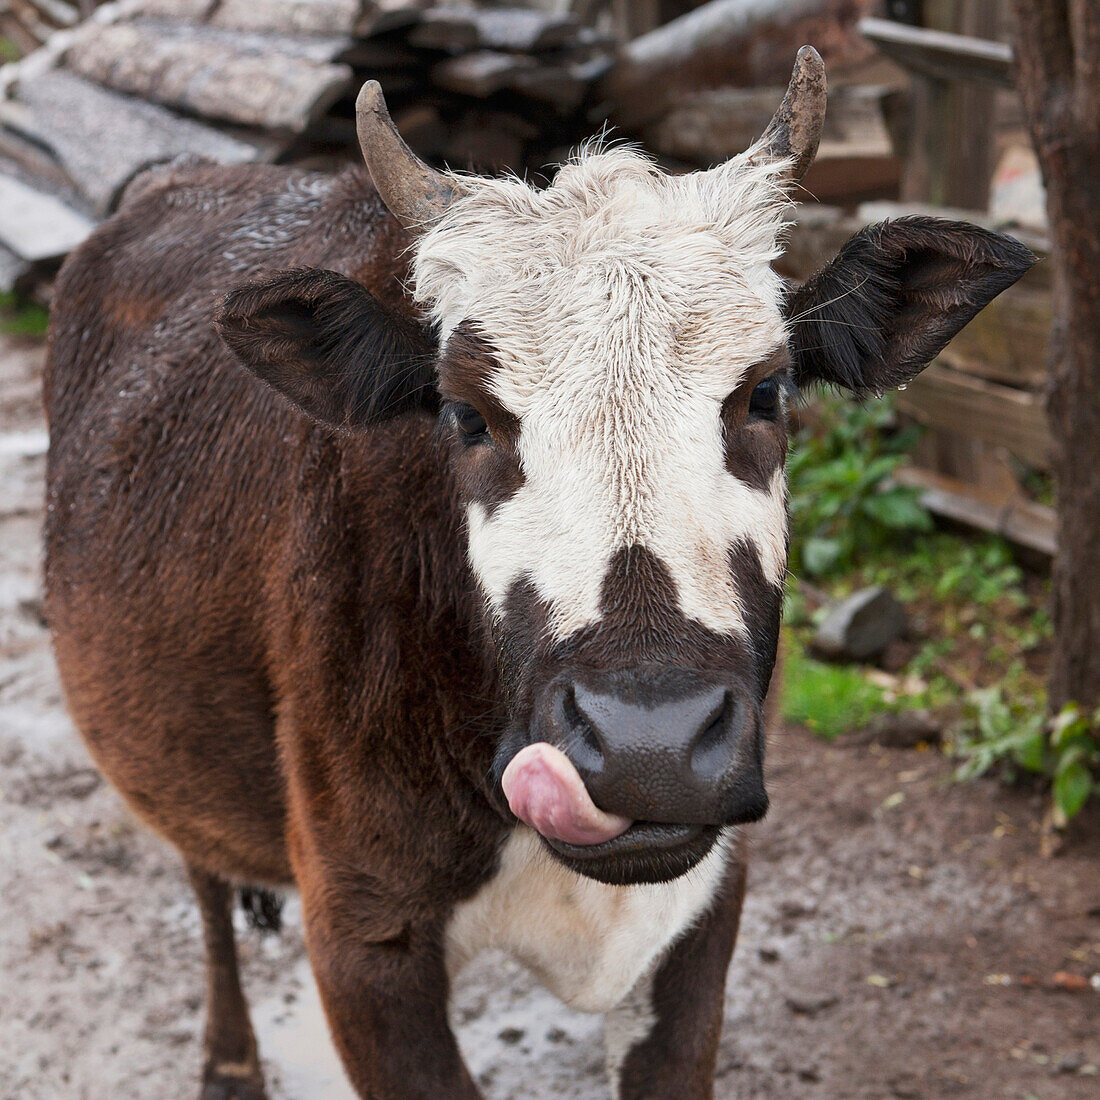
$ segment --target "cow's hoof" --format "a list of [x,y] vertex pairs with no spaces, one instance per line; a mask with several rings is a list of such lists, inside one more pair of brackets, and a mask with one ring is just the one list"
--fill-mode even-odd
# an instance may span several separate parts
[[199,1100],[269,1100],[262,1079],[255,1076],[246,1076],[213,1073],[208,1071],[204,1076]]

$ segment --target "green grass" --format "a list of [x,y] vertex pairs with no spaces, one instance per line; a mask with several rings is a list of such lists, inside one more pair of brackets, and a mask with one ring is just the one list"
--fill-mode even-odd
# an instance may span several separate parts
[[885,700],[882,690],[868,681],[861,666],[828,664],[817,660],[809,655],[796,635],[788,631],[785,641],[781,699],[781,712],[784,720],[804,725],[827,740],[861,729],[877,714],[892,709]]
[[13,336],[45,336],[48,327],[49,315],[46,308],[36,303],[20,301],[12,293],[0,293],[0,333]]

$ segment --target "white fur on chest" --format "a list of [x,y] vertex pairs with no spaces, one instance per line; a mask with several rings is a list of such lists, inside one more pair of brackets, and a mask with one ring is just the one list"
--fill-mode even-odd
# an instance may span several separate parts
[[499,872],[473,897],[456,908],[447,927],[446,962],[452,976],[484,949],[501,949],[531,969],[551,992],[570,1007],[586,1012],[606,1012],[620,1003],[662,954],[704,911],[719,887],[729,855],[724,838],[693,871],[669,883],[621,887],[605,885],[572,872],[552,857],[531,828],[517,827],[502,849]]

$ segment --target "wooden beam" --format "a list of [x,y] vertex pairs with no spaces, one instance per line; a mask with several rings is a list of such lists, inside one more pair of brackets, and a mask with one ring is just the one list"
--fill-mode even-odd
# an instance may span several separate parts
[[257,147],[233,138],[193,120],[180,117],[158,105],[120,95],[63,70],[53,70],[19,82],[18,113],[4,114],[4,126],[47,149],[97,214],[104,215],[113,210],[125,185],[143,169],[188,153],[224,163],[242,163],[263,158]]
[[[672,107],[669,113],[644,131],[646,146],[666,155],[704,165],[713,165],[741,152],[760,137],[784,95],[785,86],[747,89],[729,87],[703,90],[686,96]],[[893,149],[883,116],[878,88],[840,88],[830,98],[817,158],[893,158]]]
[[920,489],[923,505],[934,514],[973,527],[993,533],[1048,556],[1056,553],[1056,514],[1054,508],[1018,497],[1006,498],[985,494],[960,480],[915,467],[906,467],[895,471],[894,478],[898,483]]
[[36,190],[9,175],[0,174],[0,243],[23,260],[31,263],[63,256],[82,242],[95,226],[94,222],[54,197]]
[[897,408],[924,425],[1002,447],[1029,465],[1045,470],[1050,468],[1051,439],[1040,395],[983,380],[948,367],[936,362],[910,382],[905,391],[897,394]]
[[133,14],[139,16],[199,22],[203,21],[219,6],[220,0],[138,0],[133,9]]
[[685,92],[728,85],[740,87],[787,84],[797,50],[807,42],[816,45],[831,73],[874,56],[873,47],[856,31],[856,21],[870,10],[875,0],[713,0],[701,7],[625,44],[614,66],[597,88],[597,98],[617,123],[633,130],[661,117]]
[[228,29],[292,35],[366,35],[396,28],[415,21],[420,11],[431,4],[431,0],[141,0],[133,11],[140,15],[181,21],[204,22]]
[[859,21],[858,30],[876,45],[880,51],[907,69],[938,80],[984,83],[1014,89],[1013,65],[1014,61],[1012,47],[1006,43],[932,29],[912,26],[880,18],[867,17]]
[[284,48],[277,37],[264,42],[239,40],[233,32],[141,21],[103,25],[87,23],[65,54],[64,63],[71,71],[115,90],[203,116],[266,128],[303,132],[350,87],[353,75],[350,66],[315,60],[302,54],[303,45]]
[[537,68],[538,63],[531,55],[513,54],[487,50],[478,50],[440,62],[431,69],[432,82],[445,90],[472,97],[486,98],[501,90],[514,85],[516,75],[520,70]]
[[341,35],[353,33],[366,5],[359,0],[221,0],[214,8],[209,18],[210,25],[232,29],[291,35]]
[[462,10],[436,8],[425,12],[409,35],[409,44],[418,48],[438,50],[457,54],[476,49],[529,53],[561,48],[575,44],[579,36],[580,24],[572,14],[558,14],[514,8],[491,10]]

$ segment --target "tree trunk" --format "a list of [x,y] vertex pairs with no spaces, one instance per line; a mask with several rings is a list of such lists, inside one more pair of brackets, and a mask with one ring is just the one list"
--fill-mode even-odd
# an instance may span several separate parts
[[1071,700],[1090,709],[1100,704],[1100,209],[1096,189],[1100,174],[1100,27],[1095,0],[1016,0],[1018,77],[1032,136],[1043,171],[1053,248],[1054,316],[1047,409],[1053,437],[1052,467],[1056,481],[1058,512],[1058,547],[1053,578],[1054,655],[1049,698],[1054,709]]

